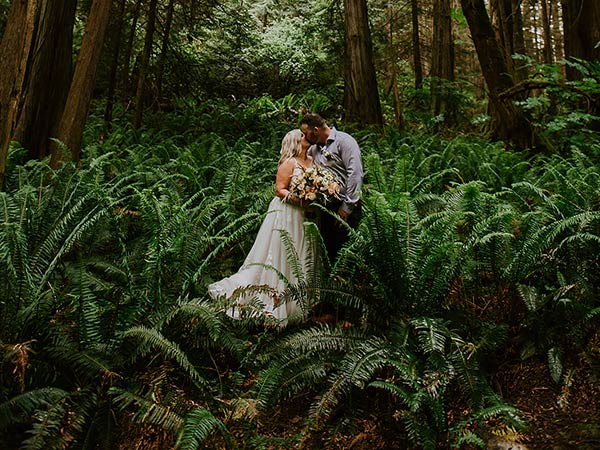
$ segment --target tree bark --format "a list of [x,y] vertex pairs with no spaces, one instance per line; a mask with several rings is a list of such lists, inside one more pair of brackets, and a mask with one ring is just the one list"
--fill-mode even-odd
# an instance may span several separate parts
[[[600,60],[600,47],[595,46],[600,40],[600,2],[597,0],[561,0],[563,16],[565,58],[576,58],[591,61],[595,61]],[[567,79],[572,80],[582,79],[582,75],[578,70],[572,67],[567,67]]]
[[27,158],[42,158],[47,154],[50,136],[62,111],[68,90],[72,68],[72,37],[75,14],[76,0],[67,0],[59,2],[47,0],[13,1],[0,49],[0,64],[2,68],[2,76],[0,80],[0,188],[3,182],[10,143],[18,140],[28,151]]
[[550,3],[552,27],[552,34],[554,43],[555,61],[561,61],[564,57],[564,39],[561,26],[562,24],[561,10],[559,6],[558,0],[552,0]]
[[142,0],[137,0],[132,12],[131,24],[127,41],[126,47],[125,47],[123,67],[121,74],[121,87],[122,91],[121,94],[123,99],[129,99],[129,95],[132,90],[130,83],[130,66],[133,49],[133,45],[135,38],[137,24],[142,3]]
[[423,73],[420,42],[419,23],[419,9],[417,0],[411,0],[411,10],[412,32],[413,58],[415,81],[415,89],[422,89],[423,85]]
[[[80,156],[82,139],[96,78],[97,70],[103,46],[105,34],[109,19],[112,0],[94,0],[87,21],[84,35],[68,97],[59,125],[57,136],[60,141],[64,143],[71,153],[71,159],[79,162]],[[60,160],[64,159],[64,155],[55,146],[56,150],[52,154],[51,165],[55,168]]]
[[344,0],[345,28],[345,70],[344,103],[346,118],[351,121],[355,121],[364,124],[376,124],[381,125],[383,121],[373,58],[366,0]]
[[551,23],[551,12],[548,6],[547,0],[541,0],[541,12],[543,35],[544,44],[543,55],[543,62],[546,64],[551,64],[553,61],[553,48],[552,44]]
[[117,74],[119,63],[121,40],[123,31],[126,0],[120,0],[116,16],[114,27],[114,34],[112,50],[112,58],[109,79],[109,83],[104,118],[107,128],[111,128],[116,89],[117,89]]
[[490,0],[491,8],[496,30],[497,39],[503,51],[506,63],[515,80],[522,80],[527,77],[527,73],[522,62],[513,60],[513,55],[518,54],[526,54],[523,32],[523,22],[520,5],[521,0]]
[[389,1],[386,9],[387,15],[386,29],[388,38],[386,46],[387,71],[388,79],[387,96],[392,95],[392,101],[394,112],[394,118],[395,124],[398,130],[403,130],[405,126],[404,121],[400,97],[400,93],[397,81],[397,62],[398,58],[397,49],[398,47],[394,40],[394,33],[396,25],[396,21],[392,2]]
[[143,114],[146,86],[147,73],[152,50],[153,38],[155,30],[156,13],[157,5],[157,0],[150,0],[148,15],[148,19],[146,31],[144,47],[141,62],[140,60],[137,88],[136,92],[135,109],[133,119],[133,127],[137,129],[140,128]]
[[444,124],[449,127],[456,122],[456,105],[448,100],[450,93],[448,89],[450,85],[454,80],[454,46],[452,34],[452,26],[451,17],[450,0],[434,0],[433,7],[433,29],[431,74],[432,78],[431,82],[432,104],[433,114],[436,116],[444,113]]
[[485,7],[484,0],[461,0],[462,9],[467,20],[483,74],[488,87],[492,116],[492,133],[493,137],[512,142],[520,148],[531,148],[534,143],[534,137],[531,125],[521,109],[516,106],[510,99],[502,99],[500,95],[504,91],[512,88],[515,84],[511,76],[503,53],[496,39],[494,31]]
[[[167,14],[164,27],[163,28],[163,36],[161,52],[159,58],[157,65],[157,95],[159,99],[162,97],[162,85],[164,73],[164,67],[166,60],[166,54],[167,56],[169,42],[174,10],[174,0],[170,0],[167,9]],[[267,15],[265,11],[265,19]]]

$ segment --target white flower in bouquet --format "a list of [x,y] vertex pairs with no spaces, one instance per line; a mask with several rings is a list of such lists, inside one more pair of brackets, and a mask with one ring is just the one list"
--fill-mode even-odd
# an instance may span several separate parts
[[289,188],[291,194],[296,195],[301,201],[314,201],[325,204],[334,198],[339,199],[340,186],[333,173],[316,165],[314,165],[309,168],[305,169],[301,175],[293,178]]

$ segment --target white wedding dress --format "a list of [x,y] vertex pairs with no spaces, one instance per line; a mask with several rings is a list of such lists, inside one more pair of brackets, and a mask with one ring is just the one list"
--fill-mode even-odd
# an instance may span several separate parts
[[[208,286],[208,293],[214,299],[222,297],[230,298],[236,289],[257,286],[267,286],[273,288],[273,292],[248,289],[236,298],[236,305],[227,311],[230,316],[236,318],[240,318],[240,307],[254,299],[258,299],[262,303],[264,312],[279,320],[283,324],[287,323],[287,318],[292,315],[298,315],[302,312],[300,306],[292,301],[280,302],[278,294],[286,288],[285,283],[279,276],[276,270],[292,283],[296,284],[297,280],[288,261],[288,255],[282,237],[286,233],[294,247],[302,268],[306,267],[308,251],[308,244],[305,237],[304,222],[304,212],[302,208],[282,201],[278,196],[270,202],[267,214],[260,228],[254,243],[241,268],[234,274]],[[302,167],[297,164],[292,175],[292,179],[302,173]]]

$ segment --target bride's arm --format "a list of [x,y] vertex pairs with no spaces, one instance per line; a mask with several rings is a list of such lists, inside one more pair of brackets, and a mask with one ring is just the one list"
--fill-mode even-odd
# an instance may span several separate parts
[[301,200],[289,191],[289,187],[295,165],[295,161],[290,158],[279,165],[276,177],[275,187],[277,196],[286,201],[297,205],[301,205]]

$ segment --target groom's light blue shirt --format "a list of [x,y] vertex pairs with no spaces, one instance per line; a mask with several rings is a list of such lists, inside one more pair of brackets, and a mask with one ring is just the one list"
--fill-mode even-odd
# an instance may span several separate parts
[[351,213],[360,198],[363,179],[363,170],[360,149],[355,139],[347,133],[335,130],[335,127],[331,127],[330,134],[324,146],[315,145],[311,146],[308,152],[313,158],[316,164],[332,171],[341,183],[340,193],[342,201],[342,207],[347,213]]

